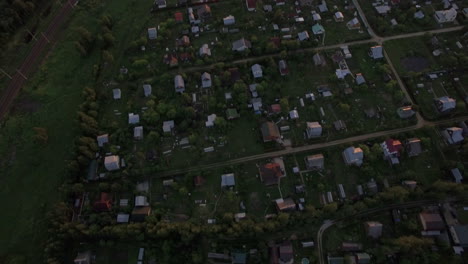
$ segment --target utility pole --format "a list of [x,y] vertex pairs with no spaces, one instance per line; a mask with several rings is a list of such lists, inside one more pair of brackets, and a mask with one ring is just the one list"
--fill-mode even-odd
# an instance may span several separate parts
[[37,37],[36,39],[35,35],[31,34],[33,33],[29,31],[31,30],[27,29],[26,30],[36,42],[37,41]]
[[50,43],[50,41],[42,31],[41,34],[44,38],[45,38],[48,43]]
[[11,79],[13,78],[6,72],[1,68],[0,67],[0,71],[4,74]]
[[27,77],[18,69],[15,70],[23,77],[23,78],[27,80]]

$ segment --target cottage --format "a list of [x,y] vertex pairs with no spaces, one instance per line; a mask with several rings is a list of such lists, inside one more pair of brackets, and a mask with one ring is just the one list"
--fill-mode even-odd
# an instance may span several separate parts
[[464,248],[468,247],[468,225],[453,225],[455,226],[450,226],[449,230],[451,234],[454,244]]
[[[256,97],[255,99],[255,97],[251,99],[251,104],[255,113],[257,114],[261,114],[262,106],[263,106],[262,102],[262,98]],[[254,89],[253,95],[257,95],[256,89],[255,91]],[[252,87],[251,85],[250,87]]]
[[363,77],[362,73],[358,73],[356,74],[356,78],[355,80],[357,85],[365,84],[366,82],[365,78]]
[[143,126],[138,126],[134,128],[134,139],[138,140],[142,140],[143,138]]
[[323,26],[319,24],[314,24],[316,25],[312,26],[312,31],[314,35],[320,35],[326,32],[325,31],[325,30]]
[[335,22],[343,22],[344,20],[344,16],[342,12],[339,11],[334,14],[334,18]]
[[463,135],[463,131],[461,128],[457,127],[449,127],[451,128],[447,128],[444,130],[442,132],[443,137],[444,137],[448,144],[456,144],[462,142],[464,139]]
[[108,134],[105,134],[97,136],[97,143],[99,147],[102,147],[109,142],[109,138]]
[[417,19],[423,19],[425,16],[422,10],[420,10],[414,13],[414,18]]
[[149,204],[148,200],[146,196],[138,195],[140,196],[135,196],[135,200],[134,202],[135,206],[148,206]]
[[346,25],[349,30],[360,29],[361,27],[360,20],[359,22],[358,18],[354,17],[353,19],[348,22],[347,23]]
[[361,166],[363,162],[363,156],[364,158],[363,152],[361,148],[356,148],[352,146],[344,150],[342,154],[346,165],[352,165]]
[[380,59],[384,57],[383,54],[383,47],[380,45],[376,46],[374,46],[370,48],[370,52],[369,55],[374,59]]
[[266,122],[264,122],[261,126],[261,130],[264,143],[265,142],[275,141],[280,138],[280,135],[278,127],[274,122],[268,121]]
[[128,223],[129,221],[130,215],[128,214],[118,213],[120,214],[117,214],[116,222],[119,223]]
[[235,177],[233,173],[228,173],[230,174],[225,174],[221,175],[221,187],[231,187],[235,186]]
[[325,59],[321,54],[317,53],[313,56],[314,65],[317,66],[326,66],[326,61]]
[[391,7],[387,5],[378,5],[380,6],[375,6],[376,11],[381,15],[385,15],[389,13],[391,11]]
[[148,38],[151,40],[153,40],[157,38],[157,29],[153,27],[154,28],[148,28]]
[[403,149],[403,146],[399,140],[389,139],[388,139],[381,143],[381,148],[382,146],[384,160],[385,160],[389,161],[392,165],[397,164],[399,164],[399,159],[401,150]]
[[210,114],[212,115],[208,115],[207,120],[205,123],[205,125],[207,128],[212,127],[215,125],[215,121],[217,117],[216,114]]
[[112,205],[112,198],[110,194],[109,193],[101,192],[100,196],[100,200],[96,201],[93,205],[94,210],[100,212],[108,211],[111,209]]
[[232,50],[234,51],[241,52],[247,49],[250,49],[251,47],[251,43],[250,41],[245,39],[246,38],[242,38],[238,40],[233,42],[232,45]]
[[204,21],[209,20],[211,17],[211,8],[206,4],[205,4],[197,8],[197,12],[198,18]]
[[113,99],[116,100],[121,99],[121,89],[113,89]]
[[424,212],[419,214],[419,219],[423,227],[424,232],[425,231],[441,231],[445,229],[445,225],[440,214],[438,213],[434,213]]
[[434,17],[437,22],[441,24],[444,23],[448,23],[453,22],[455,21],[457,16],[457,12],[455,8],[451,8],[447,10],[437,11],[435,12]]
[[279,104],[273,104],[271,105],[270,105],[269,109],[269,113],[272,114],[277,114],[281,113],[282,109],[281,111],[281,105]]
[[183,16],[182,12],[177,12],[174,14],[174,18],[177,23],[179,23],[183,22]]
[[[230,255],[232,255],[231,260],[232,258],[232,264],[246,264],[247,262],[247,255],[246,253],[238,252],[234,252]],[[244,213],[243,213],[244,215],[246,214]]]
[[345,264],[345,260],[344,257],[337,257],[331,256],[327,256],[327,258],[328,264]]
[[172,133],[173,130],[175,126],[175,124],[173,120],[169,120],[171,121],[164,121],[163,124],[162,128],[164,133]]
[[284,177],[284,172],[281,167],[279,163],[268,163],[259,167],[259,173],[261,181],[267,186],[269,186],[274,185],[279,183],[280,178]]
[[363,247],[363,245],[359,243],[351,242],[342,242],[342,243],[341,247],[342,251],[348,252],[352,252],[361,251]]
[[299,118],[299,115],[297,110],[292,110],[289,112],[289,116],[291,120],[295,120]]
[[211,51],[208,45],[209,44],[203,44],[201,48],[199,50],[199,56],[203,57],[208,56],[208,57],[211,56]]
[[105,167],[108,171],[112,171],[120,169],[120,159],[118,155],[114,155],[110,156],[106,156],[104,161],[104,165]]
[[312,17],[314,22],[319,22],[321,21],[321,17],[320,14],[314,12],[313,14],[312,12]]
[[223,22],[225,26],[227,26],[235,24],[235,17],[231,15],[228,16],[224,18],[223,17]]
[[333,125],[335,129],[335,130],[340,131],[340,130],[344,130],[346,129],[346,125],[344,121],[342,120],[338,120],[334,122],[333,121]]
[[86,251],[84,252],[79,252],[74,260],[74,264],[91,264],[91,258],[92,260],[91,251]]
[[248,12],[249,11],[255,11],[256,7],[256,0],[246,0],[246,4]]
[[163,58],[163,62],[171,67],[174,67],[178,65],[178,57],[177,59],[176,55],[172,54],[165,54]]
[[264,5],[263,8],[264,11],[267,12],[272,12],[273,8],[272,5]]
[[151,213],[151,207],[149,206],[135,206],[132,211],[131,216],[131,220],[135,222],[143,222],[147,216],[149,216]]
[[285,211],[292,211],[296,210],[296,205],[293,199],[292,198],[288,198],[282,199],[284,198],[280,198],[275,200],[275,203],[278,211],[282,212]]
[[451,169],[451,171],[450,171],[452,176],[453,176],[455,183],[461,183],[463,179],[463,177],[459,169],[457,168],[453,168],[455,169]]
[[372,238],[377,239],[381,237],[382,233],[383,226],[382,223],[373,221],[369,221],[364,223],[367,236],[371,237]]
[[411,106],[404,106],[399,108],[398,107],[397,112],[398,116],[402,119],[405,119],[410,118],[416,114],[416,113],[412,108]]
[[284,264],[290,264],[294,263],[294,258],[293,247],[290,241],[284,241],[283,243],[279,245],[279,263]]
[[306,124],[307,128],[306,129],[307,138],[313,138],[320,137],[322,133],[322,127],[319,122],[307,122]]
[[309,35],[307,31],[301,31],[303,32],[299,32],[298,35],[298,39],[301,41],[307,40],[309,39]]
[[185,85],[183,77],[180,75],[176,75],[174,79],[174,83],[175,91],[179,93],[183,93],[185,90]]
[[357,264],[369,264],[371,260],[371,258],[369,254],[365,253],[356,253],[356,257],[355,255],[357,262]]
[[254,64],[251,68],[252,73],[254,78],[261,78],[263,76],[262,67],[258,64]]
[[310,155],[305,157],[305,161],[306,167],[308,170],[323,170],[324,168],[324,158],[323,154],[317,154],[313,155]]
[[240,115],[238,113],[237,109],[233,108],[229,108],[226,110],[226,114],[227,120],[232,120],[240,117]]
[[148,84],[144,84],[143,86],[144,94],[145,97],[149,97],[152,93],[152,86]]
[[176,40],[176,45],[180,47],[186,47],[190,46],[190,39],[187,35],[183,35],[182,37]]
[[212,86],[212,84],[211,75],[209,73],[205,72],[204,72],[201,77],[202,85],[203,88],[208,88]]
[[411,138],[406,140],[406,144],[405,145],[406,151],[409,157],[417,156],[421,154],[422,153],[422,149],[421,140],[418,138]]
[[138,124],[139,122],[139,115],[137,114],[130,113],[128,114],[129,120],[129,124]]
[[289,71],[287,64],[285,60],[280,60],[278,64],[279,71],[282,77],[283,76],[288,75]]
[[447,96],[443,96],[435,99],[434,100],[435,105],[438,111],[442,113],[448,112],[456,108],[456,100]]
[[317,7],[321,13],[328,12],[328,8],[326,3],[325,0],[322,0],[321,5],[320,3]]

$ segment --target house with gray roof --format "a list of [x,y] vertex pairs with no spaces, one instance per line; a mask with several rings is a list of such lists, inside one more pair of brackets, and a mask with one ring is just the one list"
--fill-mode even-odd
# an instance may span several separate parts
[[223,17],[223,22],[225,26],[227,26],[235,24],[235,17],[231,15],[228,16],[224,18]]
[[104,145],[105,144],[109,142],[109,138],[108,134],[105,134],[97,136],[97,143],[99,147],[103,147]]
[[212,82],[211,75],[209,73],[205,72],[204,72],[201,77],[202,85],[203,88],[208,88],[212,86]]
[[221,187],[231,187],[235,186],[235,178],[233,173],[228,173],[230,174],[225,174],[221,175]]
[[344,150],[342,154],[346,165],[352,165],[361,166],[363,162],[363,158],[364,158],[363,152],[361,148],[356,148],[352,146]]
[[423,19],[425,16],[422,10],[420,10],[414,13],[414,18],[417,19]]
[[151,95],[152,93],[152,86],[148,84],[144,84],[143,87],[144,92],[144,96],[147,97]]
[[185,85],[183,77],[180,75],[176,75],[174,79],[174,83],[175,91],[179,93],[183,93],[185,90]]
[[418,138],[411,138],[406,140],[405,145],[406,153],[407,153],[409,157],[417,156],[421,154],[422,152],[422,147],[421,140]]
[[462,136],[463,131],[461,128],[457,127],[449,127],[451,128],[446,128],[446,129],[442,131],[442,135],[445,139],[448,144],[456,144],[462,142],[464,139],[463,134]]
[[157,30],[154,26],[153,28],[148,28],[148,38],[151,40],[153,40],[157,38]]
[[301,31],[303,32],[299,32],[298,35],[298,39],[301,41],[308,40],[310,38],[308,32],[306,31]]
[[322,0],[322,1],[317,7],[321,13],[328,12],[328,8],[326,3],[325,0]]
[[457,183],[461,183],[463,179],[463,177],[459,169],[457,168],[453,168],[455,169],[451,169],[451,174],[453,177],[455,182]]
[[320,137],[322,134],[322,127],[319,122],[306,122],[306,126],[307,126],[306,130],[307,138],[313,138]]
[[434,15],[435,20],[440,24],[445,23],[455,22],[457,15],[457,11],[456,9],[452,7],[452,8],[445,10],[436,11]]
[[305,161],[306,167],[308,170],[320,170],[324,169],[324,158],[323,154],[317,154],[313,155],[310,155],[305,157]]
[[143,126],[138,126],[134,128],[134,139],[138,140],[142,140],[143,138]]
[[163,124],[162,128],[164,133],[172,133],[173,130],[175,126],[174,120],[170,120],[168,121],[164,121]]
[[381,45],[377,45],[370,48],[370,52],[369,55],[374,59],[380,59],[384,57],[383,52],[383,47]]
[[128,116],[129,124],[135,124],[139,123],[139,115],[137,114],[129,113]]
[[326,65],[326,61],[324,57],[321,54],[317,53],[313,56],[314,65],[317,66],[324,66]]
[[121,99],[121,90],[119,89],[113,89],[113,99],[116,100]]
[[382,236],[383,224],[379,222],[373,221],[369,221],[364,223],[365,228],[367,235],[368,236],[375,239],[379,238]]
[[464,248],[468,247],[468,225],[453,225],[455,226],[450,226],[449,230],[451,234],[454,244]]
[[234,51],[241,52],[247,49],[250,49],[251,47],[251,43],[250,41],[245,39],[246,38],[242,38],[238,40],[237,40],[232,43],[232,50]]
[[263,77],[263,73],[262,68],[259,64],[254,64],[251,68],[252,73],[254,78],[259,78]]
[[448,112],[456,108],[456,100],[447,96],[443,96],[435,99],[434,100],[435,105],[438,111],[442,113]]
[[398,116],[402,119],[406,119],[411,117],[415,115],[416,113],[412,108],[411,106],[404,106],[399,108],[398,107],[397,112]]
[[211,56],[211,51],[208,45],[209,44],[203,44],[201,48],[199,50],[199,56],[203,57],[206,56]]
[[365,78],[363,77],[362,73],[358,73],[356,74],[356,78],[355,80],[357,85],[365,84],[366,82]]

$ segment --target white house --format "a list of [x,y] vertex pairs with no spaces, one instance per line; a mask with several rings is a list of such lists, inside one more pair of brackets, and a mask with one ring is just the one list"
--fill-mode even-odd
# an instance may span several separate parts
[[157,38],[157,29],[155,28],[148,28],[148,38],[151,40],[153,40]]
[[180,75],[176,75],[174,79],[174,83],[175,91],[181,93],[183,93],[185,90],[185,85],[183,77]]
[[322,127],[319,122],[307,122],[307,127],[306,132],[307,136],[310,140],[310,138],[320,137],[322,133]]
[[148,84],[144,84],[143,87],[144,92],[144,96],[147,97],[151,95],[152,93],[152,86]]
[[224,26],[225,25],[227,26],[235,24],[235,17],[231,15],[228,16],[224,18],[223,19]]
[[208,115],[207,120],[205,123],[205,126],[208,127],[213,127],[215,125],[215,121],[217,117],[216,114],[210,114],[212,115]]
[[137,114],[130,113],[128,114],[129,120],[129,124],[135,124],[139,123],[139,115]]
[[298,111],[297,110],[293,110],[289,112],[289,115],[292,120],[298,119],[299,117]]
[[106,156],[104,161],[104,165],[105,167],[108,171],[112,171],[120,169],[120,159],[118,155],[114,155],[110,156]]
[[251,67],[252,73],[254,78],[261,78],[263,75],[262,68],[259,64],[255,64]]
[[447,10],[437,11],[435,12],[434,17],[438,23],[447,23],[454,22],[457,16],[457,11],[453,8]]
[[383,47],[380,45],[376,46],[374,46],[370,48],[370,52],[369,55],[374,59],[380,59],[384,57],[383,54]]
[[211,51],[208,45],[209,44],[203,44],[201,48],[199,50],[199,55],[202,57],[207,56],[211,56]]
[[116,100],[121,99],[121,90],[119,89],[113,89],[113,99]]
[[338,13],[337,11],[334,15],[334,20],[337,22],[342,22],[344,21],[344,17],[343,13],[338,11]]

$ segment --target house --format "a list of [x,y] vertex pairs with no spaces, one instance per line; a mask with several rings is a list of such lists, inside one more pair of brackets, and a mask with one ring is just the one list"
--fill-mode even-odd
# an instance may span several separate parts
[[144,84],[143,87],[144,92],[144,96],[147,97],[151,95],[152,93],[152,86],[148,84]]
[[252,73],[254,78],[261,78],[263,76],[262,67],[258,64],[254,64],[251,68]]
[[321,54],[317,53],[313,56],[313,59],[315,66],[324,66],[326,65],[326,61],[324,57]]
[[284,198],[280,198],[275,200],[275,204],[277,208],[277,210],[281,212],[286,211],[292,211],[296,210],[296,205],[293,199],[292,198],[288,198],[282,199]]
[[360,243],[350,242],[342,242],[341,249],[343,251],[348,252],[352,252],[361,251],[363,247],[364,246]]
[[151,206],[135,206],[132,211],[130,219],[135,222],[143,222],[147,216],[149,216],[151,213]]
[[376,46],[374,46],[370,48],[370,52],[369,55],[374,59],[380,59],[384,57],[383,54],[383,47],[380,45]]
[[402,182],[402,185],[412,190],[414,190],[417,186],[417,182],[413,180],[406,180]]
[[455,226],[450,226],[449,230],[451,234],[454,244],[464,248],[468,247],[468,225],[453,225]]
[[151,40],[153,40],[157,38],[157,29],[153,27],[154,28],[148,28],[148,38]]
[[[251,104],[253,108],[255,113],[257,114],[261,114],[262,106],[262,98],[256,97],[255,99],[255,97],[251,99]],[[255,88],[252,91],[254,92],[251,94],[255,95],[257,94]],[[252,88],[252,86],[249,87]]]
[[120,169],[120,159],[118,155],[114,155],[110,156],[106,156],[104,160],[104,164],[105,168],[109,171],[112,171]]
[[352,55],[350,51],[348,46],[346,45],[339,47],[341,48],[344,55],[345,55],[345,59],[353,58],[352,57]]
[[84,252],[79,252],[75,258],[74,260],[74,264],[91,264],[91,251],[86,251]]
[[204,72],[201,77],[202,85],[203,88],[208,88],[212,86],[212,84],[211,75],[209,73],[205,72]]
[[307,31],[301,31],[303,32],[299,32],[298,35],[298,39],[301,41],[307,40],[309,39],[309,35]]
[[208,129],[208,127],[213,127],[215,125],[215,121],[217,117],[216,114],[210,114],[212,115],[208,115],[207,120],[205,123],[205,125]]
[[272,5],[264,5],[263,8],[264,11],[267,12],[272,12],[273,8]]
[[313,0],[299,0],[299,5],[303,7],[306,6],[310,7],[311,6],[313,5]]
[[444,130],[442,132],[443,137],[444,137],[448,144],[456,144],[462,142],[464,139],[463,134],[462,136],[463,131],[461,128],[457,127],[449,127],[451,128],[447,128]]
[[119,223],[128,223],[129,221],[130,215],[128,214],[118,213],[120,214],[117,214],[116,222]]
[[180,75],[176,75],[174,79],[174,83],[175,91],[179,93],[183,93],[185,90],[185,85],[183,77]]
[[247,262],[247,254],[245,253],[238,252],[234,252],[230,254],[232,255],[231,256],[232,264],[246,264]]
[[205,5],[201,5],[198,9],[197,7],[197,14],[200,19],[204,21],[208,20],[210,19],[212,14],[211,12],[211,8],[206,4],[203,4]]
[[246,4],[248,12],[249,11],[255,11],[256,7],[256,0],[246,0]]
[[320,137],[322,133],[322,127],[319,122],[306,122],[306,126],[307,126],[306,130],[307,138],[313,138]]
[[113,89],[113,99],[116,100],[121,99],[121,90],[117,88],[118,89]]
[[434,17],[438,23],[442,24],[443,23],[447,23],[454,22],[457,16],[457,12],[455,8],[451,7],[453,8],[447,9],[449,10],[436,11],[434,15]]
[[417,19],[423,19],[425,16],[423,12],[421,11],[423,10],[420,10],[414,13],[414,18]]
[[456,100],[447,96],[442,96],[444,97],[441,97],[434,99],[434,102],[437,109],[440,113],[443,113],[448,112],[456,108]]
[[386,15],[387,14],[391,11],[391,7],[387,5],[378,5],[380,6],[375,6],[375,8],[378,13],[378,14],[382,15]]
[[199,50],[199,56],[203,57],[207,56],[211,56],[211,51],[208,45],[209,44],[203,44]]
[[282,77],[283,76],[288,75],[289,71],[287,64],[285,60],[280,60],[278,64],[279,71]]
[[272,104],[271,106],[270,104],[269,110],[270,114],[277,114],[281,113],[281,105],[279,104]]
[[279,245],[279,263],[282,264],[292,264],[294,261],[294,256],[292,243],[289,241],[285,241]]
[[190,46],[190,39],[187,35],[183,35],[182,37],[176,40],[176,45],[180,47],[185,47]]
[[134,139],[138,140],[142,140],[143,138],[143,126],[139,126],[134,128]]
[[321,13],[328,12],[328,8],[326,3],[325,0],[322,0],[321,5],[320,3],[317,7]]
[[235,24],[235,17],[231,15],[228,16],[224,18],[223,17],[223,22],[225,26],[227,26]]
[[398,116],[402,119],[406,119],[411,117],[415,115],[416,113],[412,108],[411,106],[404,106],[399,108],[398,107],[397,112]]
[[312,26],[312,31],[314,34],[315,35],[321,35],[321,34],[325,33],[325,30],[323,26],[319,24],[314,24],[316,25]]
[[162,128],[164,133],[172,133],[173,130],[175,126],[174,120],[169,120],[171,121],[164,121],[163,124]]
[[344,264],[345,262],[344,257],[337,257],[327,256],[327,258],[328,264]]
[[259,173],[261,181],[267,186],[278,184],[280,179],[284,176],[284,172],[281,167],[279,163],[266,163],[268,164],[261,165],[259,168]]
[[421,140],[418,138],[411,138],[406,140],[406,144],[405,145],[406,151],[409,157],[417,156],[421,154],[422,153],[422,149]]
[[344,121],[343,120],[340,120],[333,122],[333,125],[335,129],[336,130],[338,131],[346,129],[346,125]]
[[320,14],[316,13],[312,13],[312,17],[314,22],[320,22],[322,18],[321,18]]
[[232,50],[234,51],[241,52],[247,49],[250,49],[251,47],[251,43],[250,41],[245,39],[246,38],[242,38],[238,40],[237,40],[232,43]]
[[365,84],[366,82],[365,78],[363,77],[362,73],[358,73],[356,74],[356,78],[355,80],[357,85]]
[[299,118],[299,115],[297,110],[292,110],[289,112],[289,116],[291,120],[295,120]]
[[371,260],[371,258],[369,254],[365,253],[356,253],[355,258],[356,256],[357,264],[369,264]]
[[99,147],[102,147],[109,142],[109,138],[108,134],[105,134],[97,136],[97,143]]
[[178,65],[178,60],[176,56],[177,55],[169,54],[165,54],[163,58],[163,62],[171,67],[174,67]]
[[367,236],[372,238],[376,239],[381,237],[382,233],[383,226],[382,223],[374,221],[369,221],[364,224]]
[[233,108],[229,108],[226,110],[226,114],[227,120],[232,120],[240,117],[240,115],[238,113],[237,109]]
[[221,187],[231,187],[235,186],[235,178],[233,173],[228,173],[230,174],[225,174],[221,175]]
[[399,164],[399,160],[401,149],[402,151],[403,147],[402,143],[398,140],[390,139],[386,139],[381,145],[383,152],[384,160],[385,160],[389,161],[392,165],[397,164]]
[[141,196],[142,195],[138,196],[135,196],[135,200],[134,202],[135,206],[148,206],[149,204],[148,200],[146,196]]
[[202,176],[198,175],[194,177],[194,186],[198,187],[203,185],[205,182],[206,181]]
[[457,168],[453,168],[455,169],[451,169],[451,174],[453,177],[455,182],[457,183],[461,183],[463,179],[463,177],[459,169]]
[[100,200],[94,202],[93,207],[95,211],[101,212],[108,211],[111,209],[112,205],[112,198],[110,194],[109,193],[101,192],[100,196]]
[[356,18],[354,18],[348,22],[347,23],[346,25],[349,30],[360,29],[361,27],[361,25],[358,19],[358,18],[354,17]]
[[[258,97],[257,88],[256,90],[257,84],[250,84],[249,87],[249,89],[251,93],[251,95],[253,98]],[[259,110],[259,106],[258,108],[255,110]]]
[[280,135],[278,127],[274,122],[268,121],[266,122],[264,122],[261,126],[261,130],[264,143],[265,142],[275,141],[280,138]]
[[139,123],[139,115],[137,114],[130,113],[128,114],[129,120],[129,124],[135,124]]
[[344,150],[342,154],[346,165],[352,165],[361,166],[363,162],[363,152],[361,148],[356,148],[352,146]]
[[174,17],[175,21],[179,23],[183,22],[183,16],[182,12],[176,12],[174,15]]
[[434,213],[424,212],[419,214],[419,219],[423,227],[424,232],[425,231],[441,231],[445,229],[445,225],[441,216],[439,213]]
[[305,161],[306,167],[308,170],[320,170],[324,169],[324,158],[323,154],[317,154],[313,155],[310,155],[305,157]]
[[342,12],[339,11],[334,14],[334,18],[335,22],[343,22],[344,20],[344,16]]

